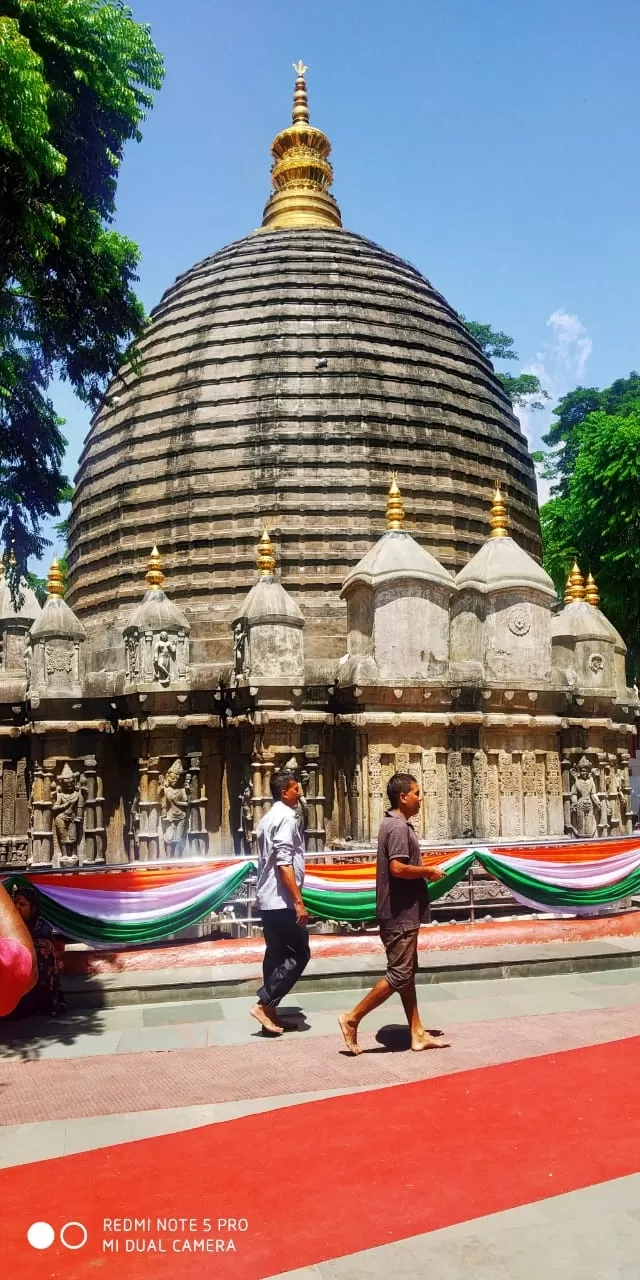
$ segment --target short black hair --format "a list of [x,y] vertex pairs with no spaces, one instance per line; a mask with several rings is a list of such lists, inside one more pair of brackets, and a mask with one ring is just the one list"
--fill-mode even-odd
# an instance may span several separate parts
[[413,775],[403,772],[397,772],[392,776],[387,785],[387,795],[391,808],[397,808],[401,795],[406,794],[410,791],[412,784],[418,785],[418,781]]
[[292,781],[298,781],[295,773],[290,770],[280,770],[271,775],[270,785],[272,796],[275,801],[280,800],[282,791],[288,789]]

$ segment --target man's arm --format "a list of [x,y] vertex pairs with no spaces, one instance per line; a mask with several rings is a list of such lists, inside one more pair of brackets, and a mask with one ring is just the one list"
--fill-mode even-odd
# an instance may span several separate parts
[[444,873],[441,869],[434,867],[417,866],[395,858],[391,860],[389,865],[391,874],[402,879],[423,879],[432,882],[436,882],[444,878]]
[[290,821],[283,822],[274,841],[276,855],[275,862],[277,873],[280,877],[284,887],[292,896],[296,913],[296,920],[298,924],[306,924],[308,920],[308,915],[302,899],[301,890],[297,883],[293,867],[294,849],[293,841],[296,830],[296,818],[291,810]]
[[286,888],[289,890],[293,897],[296,914],[296,920],[298,924],[306,924],[309,917],[303,902],[300,889],[296,881],[293,866],[289,865],[278,865],[277,870]]

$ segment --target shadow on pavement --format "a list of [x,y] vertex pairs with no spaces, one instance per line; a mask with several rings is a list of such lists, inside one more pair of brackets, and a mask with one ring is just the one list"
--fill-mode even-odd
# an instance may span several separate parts
[[66,1046],[73,1045],[78,1037],[99,1034],[102,1029],[99,1009],[74,1010],[58,1016],[42,1015],[17,1018],[8,1017],[0,1019],[0,1058],[27,1061],[34,1061],[40,1059],[44,1050],[54,1043]]

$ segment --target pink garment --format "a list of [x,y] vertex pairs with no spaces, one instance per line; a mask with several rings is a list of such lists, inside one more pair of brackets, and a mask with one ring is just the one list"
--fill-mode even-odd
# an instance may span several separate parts
[[14,940],[0,939],[0,1016],[5,1016],[13,1011],[20,1000],[32,987],[33,965],[32,955],[26,946]]

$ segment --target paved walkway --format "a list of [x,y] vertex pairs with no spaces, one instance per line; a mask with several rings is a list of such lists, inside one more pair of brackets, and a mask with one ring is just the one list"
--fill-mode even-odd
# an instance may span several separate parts
[[[4,1248],[22,1275],[87,1280],[95,1274],[126,1280],[182,1280],[213,1274],[251,1280],[275,1274],[318,1280],[430,1274],[440,1280],[529,1280],[546,1272],[563,1280],[637,1280],[640,1251],[640,1115],[635,1084],[640,1038],[640,968],[615,968],[597,972],[440,983],[419,988],[424,1024],[450,1032],[451,1049],[412,1055],[396,997],[371,1016],[361,1030],[365,1053],[355,1060],[344,1054],[336,1026],[336,1014],[360,997],[361,987],[307,991],[287,1004],[299,1012],[298,1029],[275,1041],[262,1037],[248,1016],[249,997],[164,1002],[80,1011],[66,1020],[7,1026],[0,1052],[1,1194],[10,1228]],[[208,1205],[212,1214],[251,1220],[241,1239],[220,1227],[222,1243],[236,1240],[233,1255],[172,1254],[170,1232],[168,1254],[103,1252],[103,1218],[193,1216],[201,1220]],[[57,1232],[66,1220],[86,1222],[90,1240],[76,1252],[55,1242],[45,1254],[25,1244],[30,1221],[49,1221]],[[289,1170],[297,1179],[294,1214],[282,1185],[274,1202],[270,1187]],[[407,1208],[384,1223],[385,1188],[391,1185]],[[337,1218],[331,1207],[338,1170],[351,1189]],[[158,1233],[137,1231],[147,1242]]]

